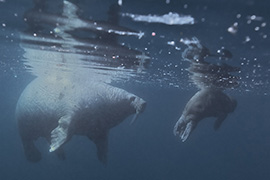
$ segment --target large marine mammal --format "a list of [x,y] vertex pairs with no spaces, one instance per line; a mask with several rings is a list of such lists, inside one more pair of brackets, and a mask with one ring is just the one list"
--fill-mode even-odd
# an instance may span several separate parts
[[21,138],[25,154],[29,161],[36,162],[41,159],[41,154],[34,144],[34,141],[40,137],[45,137],[50,144],[50,151],[56,151],[59,157],[64,157],[62,145],[67,142],[74,135],[81,135],[86,136],[96,144],[97,149],[97,153],[99,160],[105,163],[107,159],[108,134],[110,129],[123,121],[127,117],[132,114],[142,113],[146,105],[145,101],[137,96],[119,88],[103,83],[99,82],[68,78],[63,78],[55,76],[49,76],[47,77],[39,77],[33,80],[23,91],[18,101],[16,109],[16,117]]

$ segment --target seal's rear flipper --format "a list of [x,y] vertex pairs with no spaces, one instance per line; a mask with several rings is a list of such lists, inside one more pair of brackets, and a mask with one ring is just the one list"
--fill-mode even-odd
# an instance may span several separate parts
[[89,139],[93,140],[96,145],[97,149],[97,154],[98,158],[103,164],[107,164],[107,160],[108,144],[108,131],[106,131],[93,138],[89,137]]
[[51,141],[50,150],[48,151],[52,152],[56,150],[67,141],[68,137],[68,129],[71,121],[71,117],[69,116],[62,116],[58,122],[59,124],[51,133]]

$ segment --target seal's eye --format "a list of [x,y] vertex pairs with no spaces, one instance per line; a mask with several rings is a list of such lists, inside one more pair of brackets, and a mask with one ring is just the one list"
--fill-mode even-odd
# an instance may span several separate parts
[[135,99],[135,97],[133,96],[131,97],[130,98],[130,102],[134,101]]

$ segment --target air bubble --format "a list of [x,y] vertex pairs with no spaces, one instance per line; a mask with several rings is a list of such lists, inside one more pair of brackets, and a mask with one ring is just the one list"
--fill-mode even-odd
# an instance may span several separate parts
[[255,20],[256,19],[256,15],[252,15],[250,18],[251,20]]
[[266,26],[266,22],[263,22],[261,25],[261,27],[265,27]]
[[168,41],[167,44],[170,45],[174,46],[175,45],[175,41]]
[[245,42],[247,42],[251,41],[251,38],[248,36],[245,37]]
[[238,22],[236,22],[232,25],[234,26],[238,26]]
[[236,34],[238,30],[237,26],[232,26],[228,28],[227,31],[232,34]]

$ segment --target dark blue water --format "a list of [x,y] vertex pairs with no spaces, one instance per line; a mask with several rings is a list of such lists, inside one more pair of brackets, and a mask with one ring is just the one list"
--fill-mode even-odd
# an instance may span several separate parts
[[[24,13],[33,7],[33,2],[25,0],[0,0],[0,114],[0,180],[35,180],[60,179],[71,180],[75,179],[116,180],[177,180],[181,179],[196,180],[251,180],[255,179],[266,180],[270,179],[270,124],[269,120],[270,112],[269,77],[270,73],[269,32],[270,18],[268,13],[270,4],[267,0],[256,1],[252,0],[225,0],[219,1],[203,0],[199,1],[193,0],[180,1],[176,0],[167,1],[163,0],[132,1],[124,0],[119,12],[145,15],[152,14],[161,15],[173,12],[194,17],[196,23],[192,25],[169,25],[158,23],[135,22],[126,17],[120,17],[120,25],[146,34],[141,39],[129,36],[120,37],[119,40],[132,48],[147,53],[151,58],[151,64],[145,71],[146,73],[127,81],[112,83],[147,100],[147,108],[133,125],[129,125],[130,117],[110,131],[108,161],[106,166],[99,162],[97,158],[95,145],[85,137],[74,136],[70,142],[64,145],[67,157],[64,161],[59,160],[55,154],[49,152],[49,144],[43,139],[37,140],[37,146],[42,153],[43,159],[37,163],[31,163],[26,160],[21,143],[15,118],[15,109],[17,101],[22,91],[34,77],[23,64],[24,59],[24,51],[20,46],[19,34],[27,29],[27,25],[23,20]],[[188,62],[183,61],[181,55],[186,47],[178,41],[182,38],[191,38],[195,36],[208,48],[214,52],[223,47],[231,51],[234,56],[225,63],[241,67],[240,78],[240,88],[225,91],[236,98],[238,105],[234,113],[229,115],[217,132],[213,130],[214,119],[210,118],[201,121],[186,142],[182,143],[179,138],[173,135],[173,126],[180,116],[188,100],[197,92],[197,88],[189,82],[188,74],[185,70],[188,66]],[[106,13],[110,5],[117,2],[116,0],[96,1],[77,0],[73,1],[80,9],[79,13],[81,17],[97,20],[106,20]],[[48,1],[50,11],[57,12],[61,2]],[[227,29],[237,21],[237,33],[230,33]],[[168,41],[175,41],[175,46],[167,45]],[[249,21],[252,14],[259,18]],[[152,36],[152,32],[156,32],[156,36]]]

